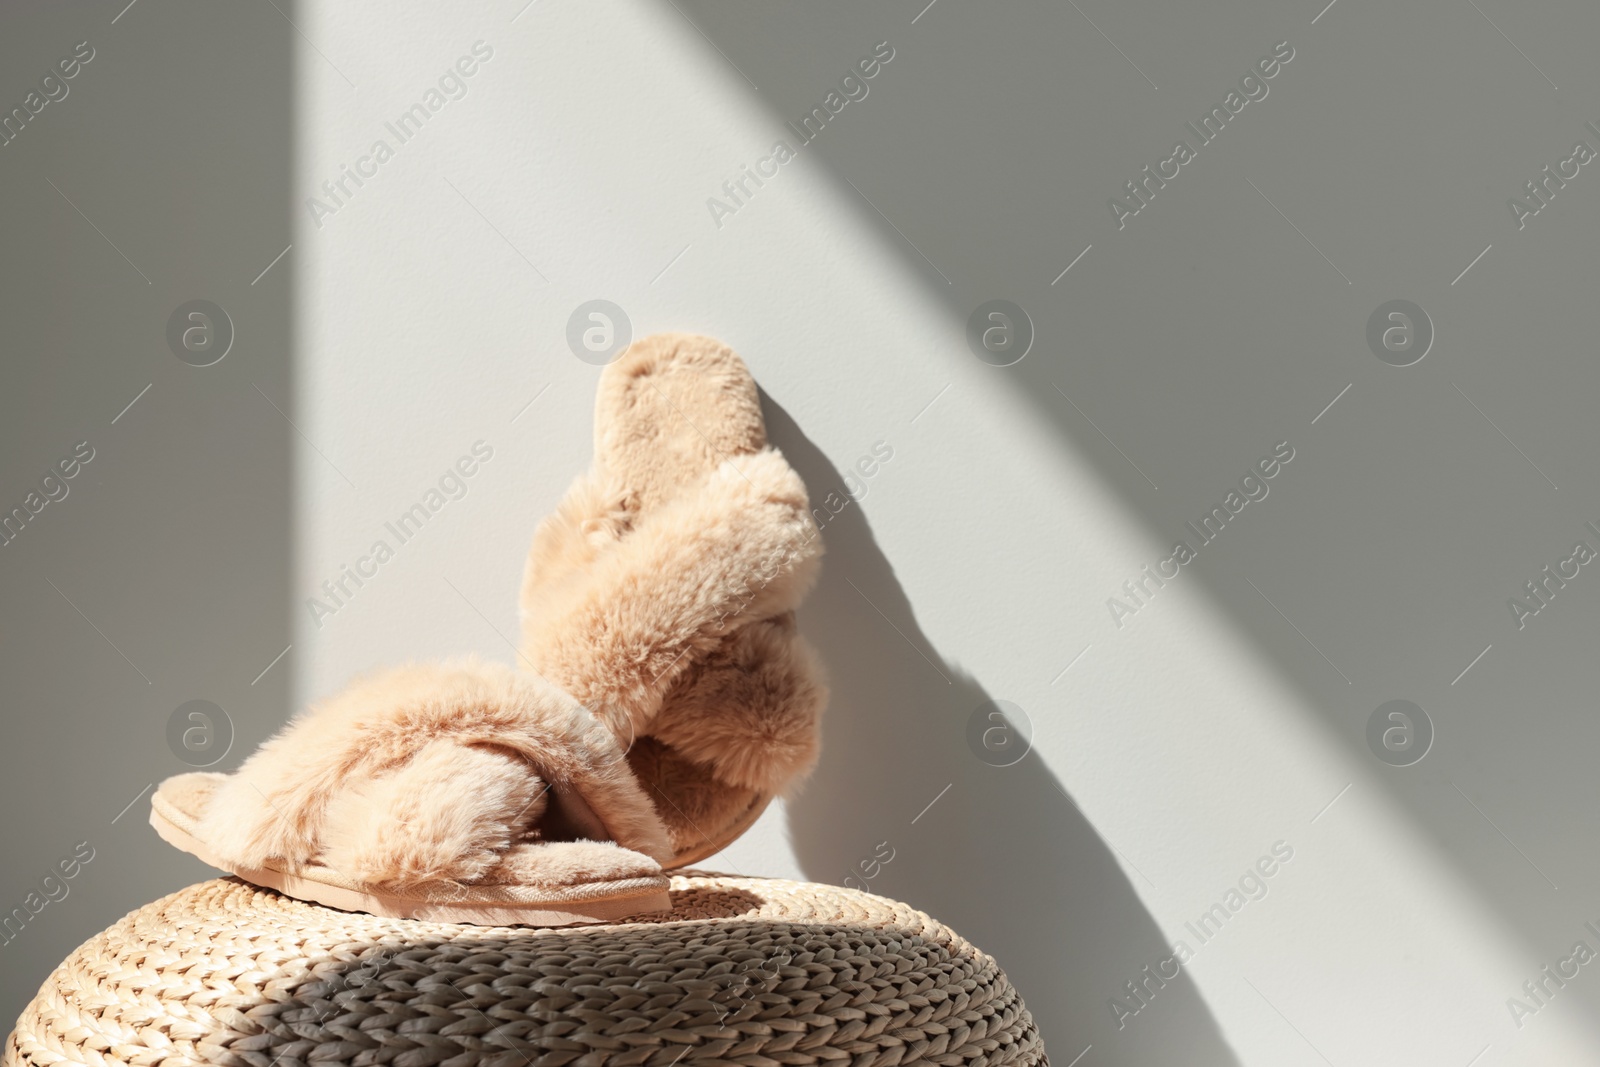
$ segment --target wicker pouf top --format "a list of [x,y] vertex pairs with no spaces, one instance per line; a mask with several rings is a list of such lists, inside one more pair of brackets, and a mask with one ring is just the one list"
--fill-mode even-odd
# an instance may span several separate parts
[[485,927],[381,918],[311,905],[227,878],[196,884],[136,911],[77,949],[44,984],[6,1044],[4,1067],[56,1064],[265,1067],[313,1065],[659,1067],[737,1064],[755,1067],[825,1063],[840,1067],[915,1064],[1046,1065],[1044,1050],[1028,1011],[992,958],[922,912],[880,897],[826,885],[690,873],[672,878],[673,912],[633,922],[548,929]]

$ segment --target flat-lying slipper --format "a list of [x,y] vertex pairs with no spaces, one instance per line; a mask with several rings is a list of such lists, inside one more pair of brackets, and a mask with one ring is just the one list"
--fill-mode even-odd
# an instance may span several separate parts
[[212,791],[226,776],[197,771],[165,781],[153,797],[150,822],[165,841],[215,867],[226,870],[245,881],[292,897],[344,910],[389,917],[472,924],[554,926],[611,921],[669,910],[668,880],[654,861],[608,842],[578,841],[545,845],[554,852],[565,851],[573,866],[585,865],[606,875],[598,881],[573,880],[570,884],[479,883],[463,887],[453,896],[438,890],[415,892],[388,891],[347,877],[316,862],[290,872],[269,859],[263,867],[238,866],[218,858],[197,834]]
[[395,917],[492,924],[558,925],[609,920],[668,908],[667,881],[659,861],[672,855],[663,827],[635,780],[615,737],[569,696],[540,679],[499,666],[465,661],[441,666],[409,666],[364,679],[299,719],[250,758],[235,775],[192,773],[165,780],[153,796],[150,822],[167,842],[249,882],[329,906]]

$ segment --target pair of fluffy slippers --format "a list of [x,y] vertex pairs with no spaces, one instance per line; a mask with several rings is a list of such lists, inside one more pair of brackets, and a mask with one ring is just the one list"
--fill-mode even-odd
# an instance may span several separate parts
[[660,335],[637,342],[601,374],[596,404],[594,464],[534,534],[521,591],[522,641],[517,668],[474,661],[408,666],[367,678],[298,717],[232,774],[192,773],[167,780],[153,796],[151,824],[174,845],[251,882],[341,909],[444,921],[546,925],[612,920],[668,907],[666,870],[696,862],[722,849],[752,824],[772,797],[806,774],[815,762],[825,689],[792,615],[816,576],[822,548],[802,481],[767,441],[755,383],[731,349],[703,336]]

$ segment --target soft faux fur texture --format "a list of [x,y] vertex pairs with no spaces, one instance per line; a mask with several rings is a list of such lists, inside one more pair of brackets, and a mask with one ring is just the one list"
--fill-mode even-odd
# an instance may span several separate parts
[[[718,341],[694,335],[663,334],[637,342],[603,372],[596,399],[594,464],[535,534],[523,580],[523,660],[594,708],[631,747],[640,737],[654,737],[671,752],[629,752],[682,853],[688,838],[707,836],[687,811],[723,809],[718,797],[690,795],[738,790],[772,796],[804,778],[818,759],[820,715],[828,697],[815,656],[795,630],[792,613],[814,582],[823,548],[802,483],[780,454],[768,447],[755,382],[738,356]],[[629,593],[648,584],[648,601],[635,610]],[[607,656],[582,656],[598,639],[609,646]],[[673,558],[697,559],[699,566],[675,565]],[[654,582],[639,580],[659,566]]]
[[807,774],[817,757],[819,716],[827,697],[813,655],[795,631],[793,612],[814,580],[822,549],[801,479],[766,441],[755,382],[734,352],[707,337],[660,335],[639,341],[602,372],[596,403],[595,462],[533,536],[522,588],[523,671],[473,660],[403,667],[369,677],[301,715],[216,787],[197,833],[218,857],[239,868],[325,866],[357,882],[388,889],[477,884],[560,884],[638,876],[726,844],[773,795]]
[[523,653],[535,671],[566,689],[605,720],[624,740],[646,731],[664,696],[683,673],[742,627],[788,610],[808,589],[817,568],[816,534],[803,483],[778,453],[767,449],[741,461],[729,460],[712,472],[698,488],[637,517],[627,534],[586,562],[579,580],[534,586],[525,593]]
[[403,888],[436,882],[517,882],[538,857],[517,846],[534,846],[551,803],[550,790],[570,796],[580,824],[598,818],[605,838],[659,861],[674,855],[662,824],[634,777],[613,735],[569,695],[542,679],[501,666],[469,660],[437,666],[413,665],[374,675],[309,711],[268,742],[216,791],[201,823],[201,835],[223,859],[244,867],[261,867],[274,858],[295,867],[317,862],[357,881],[387,888]]

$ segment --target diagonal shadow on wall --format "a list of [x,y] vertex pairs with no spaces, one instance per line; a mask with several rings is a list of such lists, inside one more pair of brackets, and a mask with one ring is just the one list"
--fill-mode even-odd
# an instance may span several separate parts
[[[1172,952],[1115,857],[1041,759],[1030,753],[1014,764],[1003,748],[986,762],[968,742],[968,719],[992,699],[980,682],[947,662],[924,636],[890,562],[882,555],[860,506],[848,503],[822,526],[827,553],[821,581],[801,611],[802,627],[828,666],[832,689],[822,762],[802,794],[788,804],[794,847],[806,874],[818,880],[866,888],[924,909],[997,958],[1030,1007],[1052,1056],[1064,1063],[1117,1028],[1109,1003],[1114,995],[1137,1007],[1123,986]],[[1145,986],[1153,1018],[1124,1018],[1116,1049],[1096,1052],[1100,1063],[1225,1065],[1237,1063],[1187,973]],[[763,398],[770,439],[803,477],[815,503],[846,483],[838,470],[769,396]],[[1011,722],[1009,736],[992,740],[1014,743],[1023,728]]]

